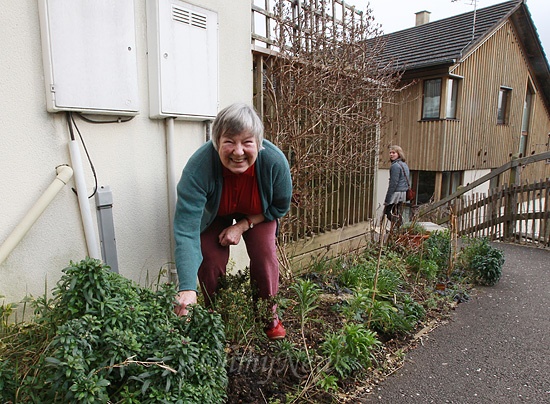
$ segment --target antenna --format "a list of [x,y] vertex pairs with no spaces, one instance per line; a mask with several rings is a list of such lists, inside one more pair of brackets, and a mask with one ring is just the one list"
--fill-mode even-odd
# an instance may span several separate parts
[[[479,0],[464,0],[465,3],[469,5],[473,5],[474,7],[473,17],[472,32],[472,37],[471,42],[473,42],[475,36],[476,20],[477,8],[477,4]],[[459,0],[451,0],[451,2],[456,2]]]

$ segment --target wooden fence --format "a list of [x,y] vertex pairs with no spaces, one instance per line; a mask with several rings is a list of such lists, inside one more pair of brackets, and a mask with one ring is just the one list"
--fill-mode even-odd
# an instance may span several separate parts
[[456,224],[458,236],[487,237],[493,240],[535,245],[546,248],[550,248],[550,179],[529,184],[513,185],[504,185],[490,191],[487,195],[481,194],[464,195],[451,201],[449,205],[450,212]]

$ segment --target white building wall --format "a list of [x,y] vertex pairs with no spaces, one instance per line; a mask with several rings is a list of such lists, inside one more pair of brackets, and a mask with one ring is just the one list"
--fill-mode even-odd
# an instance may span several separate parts
[[[172,253],[168,199],[165,121],[149,119],[145,0],[135,1],[136,36],[140,114],[129,122],[109,124],[90,124],[74,116],[97,173],[98,186],[109,185],[113,193],[113,211],[120,273],[143,284],[156,277],[160,268],[165,267],[172,261]],[[38,6],[36,0],[3,1],[0,17],[0,196],[0,244],[4,242],[39,197],[55,178],[55,166],[71,163],[68,146],[69,136],[65,113],[51,114],[46,111]],[[74,178],[61,191],[19,244],[0,266],[0,294],[5,302],[18,302],[27,294],[38,296],[54,286],[69,261],[78,261],[88,255],[76,194],[70,189],[75,187]],[[250,48],[250,0],[223,1],[197,0],[193,4],[216,11],[219,19],[219,109],[235,101],[252,102],[252,58]],[[190,155],[205,141],[205,125],[199,122],[176,121],[174,126],[177,178]],[[93,192],[94,179],[83,149],[83,164],[88,191]],[[240,267],[247,263],[241,247],[234,257]],[[96,223],[95,198],[89,200],[95,227]]]
[[376,190],[374,200],[375,206],[374,204],[375,209],[374,218],[377,224],[380,223],[384,212],[384,202],[386,194],[388,189],[390,172],[389,169],[378,169],[376,173]]
[[[466,170],[464,173],[464,177],[463,184],[466,185],[470,184],[482,177],[490,173],[492,170]],[[487,180],[487,182],[483,183],[472,190],[467,192],[466,195],[471,195],[475,193],[479,193],[488,194],[490,184]]]

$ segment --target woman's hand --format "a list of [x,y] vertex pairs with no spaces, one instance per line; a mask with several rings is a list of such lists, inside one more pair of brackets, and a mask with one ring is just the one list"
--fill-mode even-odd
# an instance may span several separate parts
[[179,316],[184,316],[188,314],[187,305],[197,304],[197,292],[193,290],[186,290],[184,291],[180,291],[176,296],[177,304],[174,309],[175,313]]
[[219,243],[223,246],[236,245],[240,242],[242,234],[247,230],[248,230],[248,226],[247,221],[244,219],[224,229],[219,235]]

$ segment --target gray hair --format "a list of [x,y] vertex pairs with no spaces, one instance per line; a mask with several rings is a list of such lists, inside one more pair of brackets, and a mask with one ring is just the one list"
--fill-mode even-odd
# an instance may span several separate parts
[[239,134],[243,132],[248,132],[254,136],[258,145],[258,150],[261,149],[264,136],[263,134],[264,130],[263,123],[253,107],[243,103],[234,103],[219,112],[213,123],[212,132],[212,140],[214,148],[218,151],[219,141],[222,135],[227,135],[231,136]]
[[401,160],[406,163],[406,159],[403,151],[401,147],[396,145],[391,145],[393,146],[389,146],[389,150],[392,151],[396,152]]

